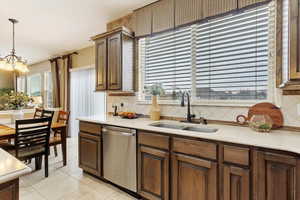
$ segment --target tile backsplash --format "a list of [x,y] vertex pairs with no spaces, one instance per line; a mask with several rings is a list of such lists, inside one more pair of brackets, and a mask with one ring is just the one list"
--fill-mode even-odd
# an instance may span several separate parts
[[[192,106],[192,113],[196,114],[197,118],[202,117],[212,120],[235,121],[238,114],[246,115],[249,109],[245,107],[211,106]],[[281,106],[280,106],[284,116],[284,126],[293,126],[300,127],[300,117],[297,112],[297,104],[300,104],[300,96],[284,96],[280,95]],[[144,104],[139,104],[137,101],[138,96],[132,97],[125,97],[107,96],[107,112],[113,112],[112,104],[120,105],[120,103],[124,103],[123,111],[130,111],[139,113],[144,114],[149,114],[150,105]],[[180,117],[186,117],[186,107],[181,107],[178,105],[160,105],[161,109],[161,115],[165,116]]]

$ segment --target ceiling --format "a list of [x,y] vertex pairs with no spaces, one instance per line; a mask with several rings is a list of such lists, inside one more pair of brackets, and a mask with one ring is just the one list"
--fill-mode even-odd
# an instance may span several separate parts
[[78,49],[92,45],[89,40],[90,36],[106,31],[106,23],[123,16],[135,9],[155,1],[153,0],[20,0],[1,0],[0,13],[0,58],[9,53],[12,45],[12,27],[7,18],[15,18],[20,21],[16,26],[16,49],[17,55],[21,56],[27,59],[29,64],[36,63],[47,59],[55,55],[68,51]]

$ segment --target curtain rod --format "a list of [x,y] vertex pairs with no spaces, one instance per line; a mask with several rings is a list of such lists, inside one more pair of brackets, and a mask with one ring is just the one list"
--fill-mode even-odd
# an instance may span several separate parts
[[60,56],[50,59],[48,60],[51,62],[53,62],[59,59],[64,59],[66,57],[73,55],[78,55],[79,53],[75,51],[76,52],[74,52]]

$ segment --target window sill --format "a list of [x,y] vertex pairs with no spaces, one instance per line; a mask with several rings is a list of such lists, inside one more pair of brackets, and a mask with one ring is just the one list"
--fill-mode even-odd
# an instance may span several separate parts
[[[209,101],[193,101],[191,102],[191,106],[202,106],[221,107],[243,107],[247,108],[252,106],[255,104],[265,102],[271,102],[267,100],[259,101],[236,101],[232,100],[228,101],[216,100],[211,100]],[[180,101],[178,100],[163,100],[159,101],[158,99],[158,104],[161,105],[180,106]],[[138,100],[137,103],[139,105],[151,105],[153,101],[149,100]]]

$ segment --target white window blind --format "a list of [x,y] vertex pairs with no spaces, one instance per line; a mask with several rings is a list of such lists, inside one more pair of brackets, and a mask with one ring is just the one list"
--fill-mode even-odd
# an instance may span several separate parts
[[268,71],[268,7],[266,6],[247,11],[220,19],[210,21],[206,23],[197,25],[197,54],[196,95],[201,99],[262,99],[267,99]]
[[149,37],[144,40],[145,55],[144,76],[144,86],[149,86],[155,84],[161,84],[165,91],[165,97],[167,97],[178,91],[189,90],[191,87],[191,78],[190,80],[191,72],[191,27],[187,27],[180,29],[176,30],[155,36]]
[[[258,100],[267,99],[268,77],[268,31],[269,5],[265,5],[255,8],[223,17],[195,24],[161,34],[147,37],[139,40],[139,62],[141,73],[142,86],[146,87],[155,84],[161,84],[166,93],[166,97],[176,98],[175,94],[181,91],[192,91],[193,97],[197,99],[212,100]],[[146,100],[148,95],[143,95]]]

